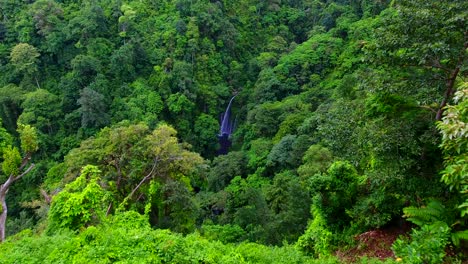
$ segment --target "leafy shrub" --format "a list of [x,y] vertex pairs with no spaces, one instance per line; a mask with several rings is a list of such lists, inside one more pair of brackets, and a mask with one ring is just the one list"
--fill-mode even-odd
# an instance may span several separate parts
[[[404,215],[407,219],[409,221],[421,227],[427,225],[432,225],[433,223],[442,222],[451,227],[450,231],[450,235],[451,241],[455,246],[460,246],[460,239],[468,240],[468,230],[460,230],[463,226],[463,221],[459,221],[456,217],[456,211],[452,209],[452,211],[439,201],[435,199],[431,199],[426,206],[421,207],[417,207],[411,206],[403,209]],[[455,230],[456,227],[459,230]]]
[[347,214],[352,218],[354,225],[363,228],[379,228],[391,221],[392,217],[401,213],[400,209],[402,205],[400,201],[393,195],[389,195],[384,188],[379,188],[364,196],[359,197],[356,202],[356,203],[351,209],[347,210]]
[[347,210],[352,208],[356,200],[358,183],[358,177],[356,169],[349,162],[341,161],[335,161],[329,168],[326,174],[317,174],[309,179],[309,188],[313,197],[313,202],[320,210],[325,220],[329,227],[334,229],[339,230],[348,225],[351,219],[346,213]]
[[448,243],[450,229],[446,223],[438,221],[430,225],[424,225],[419,229],[413,229],[410,240],[402,238],[396,240],[392,247],[396,256],[402,259],[404,263],[410,263],[414,264],[423,263],[433,264],[442,262],[446,254],[445,252],[445,248]]
[[[149,226],[147,217],[132,211],[126,211],[110,217],[97,226],[91,226],[78,233],[72,231],[62,230],[51,235],[43,234],[38,236],[29,231],[24,231],[10,238],[0,245],[0,263],[142,263],[264,263],[268,264],[275,263],[324,263],[303,255],[292,246],[270,247],[253,243],[242,243],[238,245],[226,245],[218,241],[210,241],[196,233],[186,236],[175,234],[167,230],[154,230]],[[325,263],[337,263],[335,259],[331,258]]]
[[80,176],[74,181],[66,185],[65,189],[54,197],[49,214],[49,231],[53,231],[62,228],[74,229],[75,230],[99,221],[102,217],[104,210],[105,192],[98,183],[101,171],[95,166],[88,165],[83,168]]
[[246,236],[246,232],[240,226],[228,224],[224,225],[213,225],[205,224],[202,226],[203,236],[211,240],[218,240],[224,243],[228,243],[237,242],[241,241]]
[[305,232],[298,240],[295,246],[300,250],[308,254],[311,254],[315,256],[325,256],[330,254],[330,249],[332,237],[332,233],[328,229],[327,224],[323,216],[321,211],[317,208],[313,206],[312,211],[313,219]]

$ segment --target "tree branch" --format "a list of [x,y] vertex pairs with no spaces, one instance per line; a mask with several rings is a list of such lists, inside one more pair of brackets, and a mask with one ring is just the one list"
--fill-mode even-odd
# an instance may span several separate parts
[[447,82],[446,90],[444,94],[444,97],[439,107],[438,111],[436,115],[436,120],[439,121],[442,119],[442,116],[446,105],[455,92],[454,85],[459,72],[465,58],[464,54],[468,48],[468,41],[466,41],[467,36],[468,38],[467,32],[465,32],[465,41],[463,50],[461,54],[457,63],[457,67],[453,70]]
[[134,194],[141,186],[144,182],[148,180],[153,174],[156,168],[158,161],[159,160],[155,159],[154,162],[153,166],[151,170],[140,182],[132,191],[132,192],[126,197],[130,199]]
[[[21,178],[32,170],[35,166],[34,162],[33,164],[30,165],[28,169],[16,177],[12,174],[8,177],[7,181],[1,185],[0,186],[0,192],[7,192],[11,184]],[[29,162],[31,158],[31,153],[27,153],[25,157],[22,160],[21,164],[19,168],[19,171],[23,170],[24,168]]]
[[106,211],[106,216],[108,216],[109,215],[112,208],[112,204],[113,206],[112,202],[110,202],[108,207]]
[[21,164],[19,168],[19,171],[23,170],[26,165],[27,165],[31,158],[31,153],[28,152],[22,160]]
[[14,182],[21,178],[32,170],[35,166],[35,165],[33,162],[28,168],[28,169],[19,175],[15,177],[12,176],[14,175],[9,176],[14,178],[11,179],[13,180],[11,181]]
[[42,188],[40,188],[40,192],[44,198],[47,204],[50,204],[51,203],[52,195],[47,194],[47,192]]

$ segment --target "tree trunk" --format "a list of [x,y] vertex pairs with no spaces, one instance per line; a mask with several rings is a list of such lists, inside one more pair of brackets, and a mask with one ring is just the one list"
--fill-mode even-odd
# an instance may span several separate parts
[[444,97],[440,105],[436,115],[436,120],[439,121],[443,118],[442,117],[443,113],[448,102],[454,94],[455,92],[454,85],[455,87],[455,81],[457,77],[461,67],[457,67],[452,73],[450,77],[447,82],[446,90],[444,96]]
[[0,218],[0,242],[3,242],[5,239],[5,232],[7,213],[6,197],[6,193],[3,189],[3,184],[0,189],[0,202],[1,206],[0,211],[1,209]]
[[14,180],[14,176],[10,176],[6,181],[5,183],[0,185],[0,202],[1,206],[0,221],[0,242],[3,242],[5,239],[6,222],[7,216],[7,212],[8,210],[6,202],[6,195],[8,191],[10,186]]
[[438,111],[436,115],[436,120],[439,121],[442,119],[442,116],[446,106],[449,101],[453,96],[456,91],[455,90],[455,83],[458,75],[462,66],[466,59],[465,53],[468,48],[468,32],[465,32],[465,40],[464,47],[459,58],[459,59],[455,68],[451,73],[448,79],[447,80],[446,90],[444,96],[444,97],[439,107]]
[[39,89],[41,88],[38,81],[37,76],[34,77],[35,79],[38,90]]
[[[17,176],[11,175],[9,177],[4,183],[0,185],[0,202],[1,206],[0,221],[0,243],[4,241],[5,239],[6,222],[7,216],[7,212],[6,195],[8,192],[10,186],[16,181],[21,178],[32,170],[35,166],[35,164],[31,164],[24,172]],[[30,154],[27,154],[25,158],[24,157],[21,165],[20,168],[21,171],[29,162],[30,158]]]

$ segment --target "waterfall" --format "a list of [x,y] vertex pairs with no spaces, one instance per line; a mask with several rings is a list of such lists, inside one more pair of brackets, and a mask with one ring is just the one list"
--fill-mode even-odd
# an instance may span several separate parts
[[235,94],[230,100],[225,112],[223,113],[219,136],[221,136],[225,135],[229,136],[231,135],[233,131],[232,120],[230,120],[231,118],[231,107],[233,99],[237,96]]
[[225,111],[222,116],[222,119],[220,127],[220,131],[218,135],[220,146],[220,150],[219,148],[218,154],[222,155],[227,154],[229,149],[231,145],[231,142],[229,138],[233,131],[233,124],[231,118],[231,108],[232,102],[236,95],[234,95],[230,100],[228,105]]

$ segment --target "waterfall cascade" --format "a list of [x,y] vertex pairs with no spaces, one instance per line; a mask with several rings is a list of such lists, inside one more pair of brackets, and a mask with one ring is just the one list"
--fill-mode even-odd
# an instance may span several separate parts
[[231,108],[232,102],[236,95],[234,95],[230,100],[228,105],[225,111],[222,116],[220,128],[220,131],[218,135],[220,146],[220,150],[219,148],[218,154],[222,155],[227,154],[228,150],[231,145],[230,139],[229,138],[233,131],[233,122],[231,119]]
[[222,117],[222,121],[221,123],[219,136],[223,136],[225,134],[229,136],[232,134],[233,128],[233,123],[231,119],[231,107],[233,99],[237,96],[233,96],[230,100],[225,112],[223,113]]

